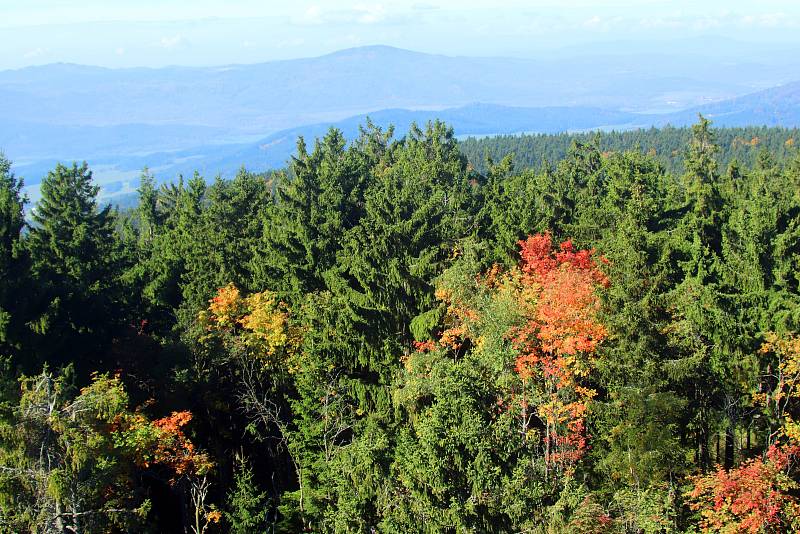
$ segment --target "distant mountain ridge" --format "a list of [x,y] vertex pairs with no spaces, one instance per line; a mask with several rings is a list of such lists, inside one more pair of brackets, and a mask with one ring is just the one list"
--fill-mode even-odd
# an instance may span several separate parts
[[685,111],[668,114],[662,117],[654,116],[653,125],[663,125],[667,124],[682,125],[695,121],[698,114],[702,114],[713,121],[717,127],[756,125],[794,127],[800,125],[800,81],[798,81],[727,100],[692,108]]
[[[113,167],[116,173],[129,179],[146,166],[160,175],[190,174],[196,170],[206,176],[231,175],[244,165],[258,171],[283,167],[294,151],[298,137],[303,136],[311,144],[315,138],[324,136],[331,127],[339,128],[348,139],[353,139],[368,118],[380,127],[394,126],[396,136],[404,136],[413,122],[423,125],[427,122],[438,119],[450,124],[458,135],[483,135],[532,131],[544,133],[601,128],[634,120],[638,116],[632,113],[580,107],[522,108],[483,104],[473,105],[441,110],[417,110],[391,109],[350,117],[341,121],[320,123],[283,130],[249,143],[234,143],[218,145],[203,145],[184,150],[161,151],[144,154],[128,154],[94,158],[93,163],[102,169]],[[48,158],[35,164],[18,167],[20,172],[33,177],[28,183],[33,184],[55,164],[56,159]]]
[[0,119],[77,126],[105,126],[124,123],[201,125],[264,134],[305,124],[339,120],[355,115],[390,108],[421,109],[445,109],[479,102],[522,107],[579,106],[640,110],[661,106],[686,107],[709,97],[720,99],[752,92],[756,81],[782,78],[774,69],[747,64],[753,75],[743,76],[741,65],[705,61],[699,55],[691,62],[660,58],[655,65],[652,55],[605,58],[574,57],[555,60],[443,56],[381,46],[372,46],[344,50],[318,57],[255,64],[212,67],[186,67],[110,69],[62,63],[0,72]]
[[[424,123],[437,117],[452,125],[457,135],[484,135],[529,132],[547,133],[597,129],[626,129],[668,124],[685,125],[694,122],[701,111],[721,126],[757,124],[792,126],[800,125],[800,81],[756,92],[757,84],[786,82],[785,73],[763,65],[704,60],[699,54],[689,59],[669,56],[579,56],[545,60],[443,56],[380,46],[344,50],[323,56],[250,65],[114,69],[61,64],[0,72],[0,147],[15,164],[16,171],[33,187],[57,161],[88,160],[106,194],[130,191],[142,167],[148,165],[164,180],[196,169],[208,176],[230,174],[243,165],[258,171],[283,166],[293,151],[298,135],[311,140],[336,125],[351,139],[368,114],[378,126],[396,125],[399,135],[413,122]],[[665,114],[642,113],[653,108],[676,110]]]
[[[308,143],[321,137],[332,127],[340,129],[349,140],[358,135],[358,127],[366,122],[367,118],[380,127],[396,126],[396,136],[403,136],[412,122],[422,125],[431,120],[439,119],[451,125],[457,135],[468,136],[525,133],[556,133],[574,131],[648,128],[652,126],[688,126],[696,122],[700,113],[711,119],[716,127],[751,126],[769,126],[800,127],[800,82],[758,92],[742,97],[670,114],[642,114],[583,107],[520,108],[484,104],[434,111],[387,110],[351,117],[342,121],[304,126],[281,131],[249,144],[221,146],[212,151],[205,147],[178,153],[185,162],[154,168],[172,174],[187,173],[197,170],[210,176],[219,173],[230,175],[242,166],[258,171],[283,167],[294,151],[298,137],[304,137]],[[127,162],[125,170],[132,171],[147,164],[148,156]],[[172,156],[162,153],[157,159],[150,155],[150,161],[163,165]]]
[[261,169],[283,167],[295,148],[298,137],[302,136],[309,142],[325,135],[332,126],[341,130],[348,139],[354,139],[367,118],[380,127],[395,126],[395,136],[405,135],[413,122],[423,126],[429,121],[440,120],[452,126],[457,135],[489,135],[501,133],[519,133],[529,131],[548,133],[599,128],[629,122],[636,119],[636,115],[628,112],[612,111],[597,108],[571,107],[523,108],[483,104],[475,104],[466,106],[435,111],[417,111],[398,109],[385,110],[352,117],[333,123],[323,123],[289,129],[274,134],[217,159],[209,168],[215,167],[228,172],[241,166],[243,162],[249,162]]

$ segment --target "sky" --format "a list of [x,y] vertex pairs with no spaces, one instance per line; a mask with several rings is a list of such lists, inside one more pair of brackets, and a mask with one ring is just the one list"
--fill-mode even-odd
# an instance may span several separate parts
[[734,57],[755,53],[766,45],[796,56],[800,48],[800,2],[769,0],[750,1],[730,0],[543,0],[408,0],[404,1],[240,0],[215,1],[203,0],[0,0],[0,70],[58,62],[67,62],[110,67],[158,67],[168,65],[202,66],[247,63],[315,56],[350,47],[378,44],[448,55],[539,57],[562,53],[644,50],[668,52],[676,48],[691,54],[694,47],[709,53],[708,45]]

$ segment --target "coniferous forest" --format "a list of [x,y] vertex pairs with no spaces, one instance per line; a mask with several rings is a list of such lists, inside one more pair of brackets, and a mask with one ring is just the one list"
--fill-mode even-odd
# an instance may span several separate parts
[[[208,181],[199,175],[162,185],[147,170],[142,174],[137,208],[124,211],[101,205],[88,165],[57,165],[41,184],[41,200],[31,205],[6,159],[0,164],[0,532],[58,533],[465,532],[550,533],[795,532],[800,530],[800,161],[791,130],[715,131],[704,118],[689,130],[671,129],[607,136],[558,136],[538,145],[521,137],[458,141],[444,123],[415,127],[400,139],[368,122],[351,141],[334,129],[310,147],[301,139],[286,171]],[[737,156],[735,138],[748,145],[747,157]]]

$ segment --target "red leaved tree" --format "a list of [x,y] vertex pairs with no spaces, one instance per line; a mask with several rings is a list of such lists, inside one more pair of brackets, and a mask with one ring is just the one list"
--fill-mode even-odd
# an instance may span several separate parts
[[747,533],[772,532],[796,532],[800,530],[800,501],[797,496],[799,490],[797,465],[800,458],[800,426],[792,416],[800,411],[800,336],[768,334],[760,353],[766,357],[765,365],[768,371],[764,382],[773,385],[754,395],[755,402],[762,406],[771,423],[779,427],[767,435],[767,446],[764,456],[746,461],[738,467],[728,470],[719,467],[716,472],[692,478],[693,488],[687,495],[690,507],[700,515],[700,526],[703,532]]
[[[570,241],[565,241],[555,250],[549,234],[538,234],[520,242],[521,262],[517,276],[518,296],[522,308],[527,311],[525,324],[513,330],[510,336],[519,354],[514,367],[522,382],[522,393],[519,399],[523,432],[527,435],[532,417],[537,417],[544,427],[545,464],[548,472],[553,468],[571,469],[588,448],[585,421],[588,404],[596,393],[582,383],[589,372],[594,352],[607,334],[606,328],[596,319],[600,304],[596,289],[608,285],[608,278],[601,272],[595,250],[576,250]],[[535,398],[536,410],[529,410],[531,398]]]

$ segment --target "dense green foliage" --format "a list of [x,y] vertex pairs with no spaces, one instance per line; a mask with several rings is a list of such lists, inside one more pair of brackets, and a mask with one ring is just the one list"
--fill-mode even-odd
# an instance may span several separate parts
[[27,203],[7,161],[0,158],[0,530],[4,532],[629,532],[783,532],[800,527],[796,469],[800,438],[800,302],[800,161],[789,130],[738,129],[714,131],[704,119],[692,128],[581,136],[502,137],[459,143],[441,122],[413,128],[402,140],[368,123],[350,144],[335,129],[309,149],[302,139],[287,171],[267,176],[242,171],[231,181],[193,178],[159,186],[149,171],[142,174],[138,207],[122,213],[99,207],[87,165],[58,166],[43,180],[41,201],[24,217]]
[[[530,168],[538,169],[547,164],[554,165],[567,155],[573,143],[596,143],[600,151],[607,154],[637,149],[646,153],[664,166],[669,173],[680,174],[685,170],[684,161],[685,149],[692,135],[691,127],[667,127],[619,131],[549,134],[506,135],[463,139],[460,144],[462,151],[480,172],[486,172],[486,157],[498,162],[507,155],[513,154],[514,167],[520,170]],[[762,152],[768,152],[772,158],[782,162],[791,160],[795,152],[795,145],[800,143],[800,130],[795,128],[757,127],[726,127],[717,131],[715,140],[720,149],[716,159],[723,169],[735,161],[749,168],[755,165]]]

